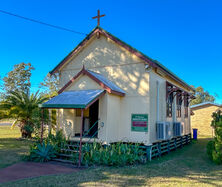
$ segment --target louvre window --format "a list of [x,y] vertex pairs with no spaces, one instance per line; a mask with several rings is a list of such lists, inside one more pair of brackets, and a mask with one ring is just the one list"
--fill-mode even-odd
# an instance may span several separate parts
[[179,117],[181,117],[181,113],[182,99],[182,93],[178,93],[177,96],[177,117],[181,118]]
[[183,96],[185,97],[184,100],[184,106],[185,112],[184,115],[186,119],[188,116],[188,111],[189,101],[188,96]]
[[171,92],[172,86],[173,85],[167,85],[167,96],[166,111],[167,117],[172,117],[173,107],[173,92]]

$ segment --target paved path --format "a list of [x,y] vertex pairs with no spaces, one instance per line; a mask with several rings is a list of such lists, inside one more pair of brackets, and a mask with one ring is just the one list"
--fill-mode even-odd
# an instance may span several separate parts
[[36,177],[44,175],[59,174],[66,173],[70,173],[79,171],[79,169],[75,168],[74,167],[70,165],[66,165],[52,162],[46,163],[42,163],[26,162],[22,162],[13,165],[6,168],[0,169],[0,183],[18,180],[19,179],[29,178],[32,177]]
[[13,124],[11,123],[4,123],[0,122],[0,126],[11,126]]

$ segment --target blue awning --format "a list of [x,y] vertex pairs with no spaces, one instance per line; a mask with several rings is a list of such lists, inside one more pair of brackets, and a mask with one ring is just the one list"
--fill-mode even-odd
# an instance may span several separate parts
[[79,90],[75,91],[70,91],[64,92],[52,98],[48,101],[40,105],[39,106],[39,107],[44,108],[71,108],[75,109],[82,108],[82,109],[87,108],[90,104],[98,99],[99,99],[99,97],[105,93],[105,90]]

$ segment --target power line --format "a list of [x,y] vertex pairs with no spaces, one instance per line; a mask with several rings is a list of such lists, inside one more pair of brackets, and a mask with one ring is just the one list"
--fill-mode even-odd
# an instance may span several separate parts
[[47,23],[41,21],[26,17],[22,16],[9,12],[2,10],[0,10],[0,14],[1,13],[13,16],[19,18],[33,22],[41,24],[47,26],[58,29],[74,33],[77,34],[86,35],[88,34],[76,31],[63,27]]

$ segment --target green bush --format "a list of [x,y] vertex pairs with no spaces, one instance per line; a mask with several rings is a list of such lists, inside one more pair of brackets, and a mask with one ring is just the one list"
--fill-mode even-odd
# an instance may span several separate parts
[[215,142],[212,140],[208,142],[207,147],[207,154],[212,161],[213,159],[212,154],[215,146]]
[[38,140],[30,146],[29,155],[24,159],[31,161],[41,162],[45,162],[51,160],[51,159],[56,157],[57,153],[59,153],[62,146],[66,141],[65,137],[63,134],[62,130],[58,130],[55,135],[50,133],[46,139],[44,139],[43,143],[40,143],[40,139],[36,139]]
[[66,143],[66,139],[64,135],[62,130],[58,130],[55,135],[51,133],[48,136],[45,140],[45,142],[51,144],[54,148],[57,151],[55,152],[59,152],[61,147]]
[[[112,144],[108,146],[105,146],[99,143],[94,142],[93,144],[87,144],[83,145],[82,150],[82,164],[87,165],[85,166],[94,165],[101,165],[116,166],[133,165],[131,164],[146,162],[146,160],[144,156],[144,153],[140,148],[138,144],[132,144],[118,143]],[[78,157],[77,152],[73,155],[77,163]]]
[[219,111],[213,113],[212,116],[213,118],[211,126],[213,127],[215,132],[215,136],[213,140],[209,142],[208,141],[207,148],[207,153],[210,159],[217,164],[222,164],[222,113],[219,109]]
[[45,162],[51,160],[51,159],[56,157],[56,152],[53,146],[49,144],[45,144],[45,142],[41,143],[43,144],[37,143],[36,143],[30,146],[30,152],[28,156],[27,155],[27,160],[32,161],[41,162]]

